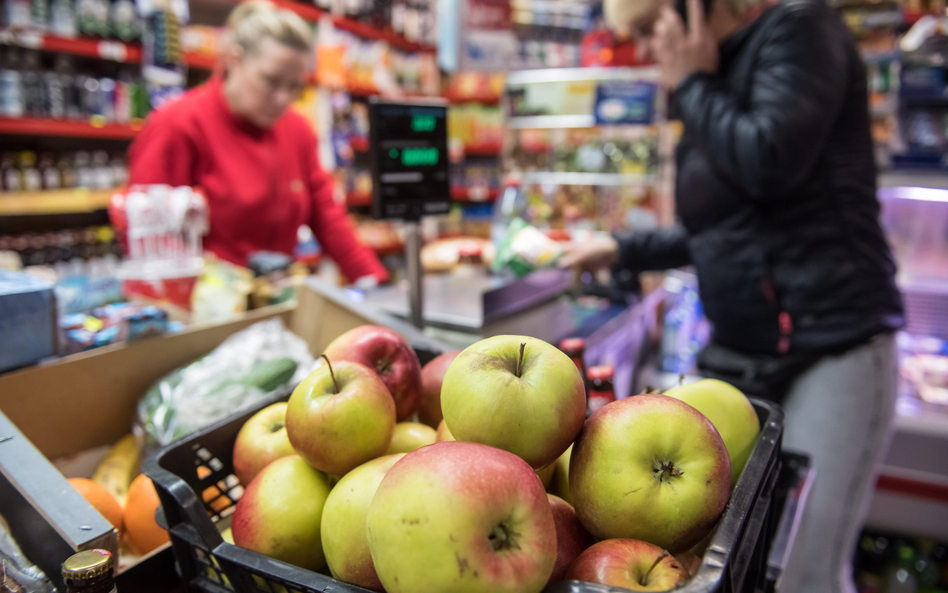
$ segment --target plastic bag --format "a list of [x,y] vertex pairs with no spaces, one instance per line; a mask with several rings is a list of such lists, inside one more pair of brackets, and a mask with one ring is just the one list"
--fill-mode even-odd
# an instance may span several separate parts
[[493,272],[498,273],[506,267],[510,269],[519,277],[525,276],[535,270],[552,266],[562,254],[562,249],[557,243],[529,224],[521,218],[514,218],[508,227],[504,237],[497,249],[497,253],[492,266]]
[[27,559],[10,533],[6,521],[0,518],[0,593],[55,593],[55,588],[42,570]]
[[208,355],[183,368],[175,370],[152,386],[138,404],[136,432],[148,447],[162,446],[262,401],[274,391],[289,384],[296,384],[308,375],[316,364],[303,340],[285,328],[280,318],[256,324],[231,336]]

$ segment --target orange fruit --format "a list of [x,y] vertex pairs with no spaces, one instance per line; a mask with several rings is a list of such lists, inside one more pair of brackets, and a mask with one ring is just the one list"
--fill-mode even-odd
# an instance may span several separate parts
[[112,494],[102,485],[92,480],[84,478],[71,478],[67,480],[73,487],[76,490],[104,517],[112,524],[115,529],[121,531],[123,526],[123,509]]
[[146,475],[142,474],[133,480],[129,487],[125,510],[125,531],[135,549],[141,554],[146,554],[169,541],[169,534],[158,525],[155,519],[155,513],[160,504],[160,500],[152,482]]

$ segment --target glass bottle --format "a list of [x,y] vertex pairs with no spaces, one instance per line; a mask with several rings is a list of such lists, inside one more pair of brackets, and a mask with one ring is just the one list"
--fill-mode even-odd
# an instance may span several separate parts
[[613,381],[614,377],[614,371],[613,367],[606,365],[591,367],[588,372],[589,387],[588,396],[588,413],[593,413],[604,406],[616,400]]
[[20,156],[20,165],[23,183],[23,190],[29,192],[36,192],[42,190],[42,179],[39,171],[36,167],[36,157],[35,153],[28,151],[23,151]]
[[584,358],[586,345],[584,338],[568,338],[561,341],[558,348],[565,353],[573,362],[579,371],[584,383],[588,395],[588,390],[586,366]]
[[65,561],[62,568],[62,573],[66,586],[67,593],[117,593],[114,581],[114,563],[111,553],[105,550],[94,549],[77,553]]
[[43,190],[57,190],[62,188],[62,180],[60,171],[56,166],[52,153],[47,152],[40,155],[38,167],[40,173]]

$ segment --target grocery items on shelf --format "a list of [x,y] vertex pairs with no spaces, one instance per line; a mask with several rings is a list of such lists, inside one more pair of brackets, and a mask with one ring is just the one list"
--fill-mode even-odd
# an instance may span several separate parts
[[180,324],[169,324],[168,315],[164,310],[135,303],[117,303],[93,309],[89,314],[77,313],[61,316],[58,321],[59,333],[59,354],[64,356],[119,342],[132,342],[142,339],[159,336],[170,330],[180,330]]
[[15,31],[48,32],[61,37],[74,38],[79,34],[112,38],[130,41],[139,39],[142,30],[141,21],[136,4],[133,0],[79,0],[75,2],[64,0],[53,0],[47,3],[34,0],[5,0],[0,9],[0,31],[7,28]]
[[80,151],[73,153],[58,153],[46,152],[40,153],[38,160],[35,152],[0,153],[0,201],[5,192],[35,192],[65,189],[84,188],[99,190],[107,190],[122,186],[127,183],[128,172],[124,154],[97,150],[92,152]]
[[92,120],[99,123],[125,123],[146,117],[151,108],[149,96],[141,78],[132,67],[113,64],[98,64],[96,68],[84,66],[80,73],[69,55],[57,55],[50,59],[32,50],[22,50],[16,47],[0,46],[0,116],[15,118],[45,118],[61,120]]
[[348,0],[344,2],[337,0],[315,0],[315,6],[333,15],[342,16],[353,21],[349,26],[357,31],[362,31],[354,25],[361,24],[379,31],[389,31],[404,38],[409,41],[432,45],[436,44],[438,37],[436,13],[438,3],[434,0],[392,0],[388,1],[376,0]]
[[856,588],[859,593],[934,593],[948,589],[948,542],[940,542],[926,538],[917,538],[904,534],[888,533],[866,530],[861,534],[853,562]]
[[107,226],[75,229],[68,229],[43,233],[28,233],[9,235],[0,235],[0,251],[15,254],[20,266],[45,266],[55,269],[59,278],[80,274],[95,275],[107,275],[107,269],[114,269],[120,253],[113,230]]

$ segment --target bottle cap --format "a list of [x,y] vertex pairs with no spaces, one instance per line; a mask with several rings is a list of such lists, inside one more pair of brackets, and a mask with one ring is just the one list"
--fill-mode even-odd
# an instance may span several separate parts
[[568,338],[560,341],[560,349],[564,351],[570,351],[581,350],[585,349],[585,340],[582,338]]
[[612,380],[614,376],[614,370],[612,366],[605,365],[601,365],[590,368],[587,373],[589,380]]
[[113,570],[114,563],[111,553],[106,550],[98,549],[91,549],[74,554],[63,563],[62,574],[65,581],[91,580],[104,575]]

